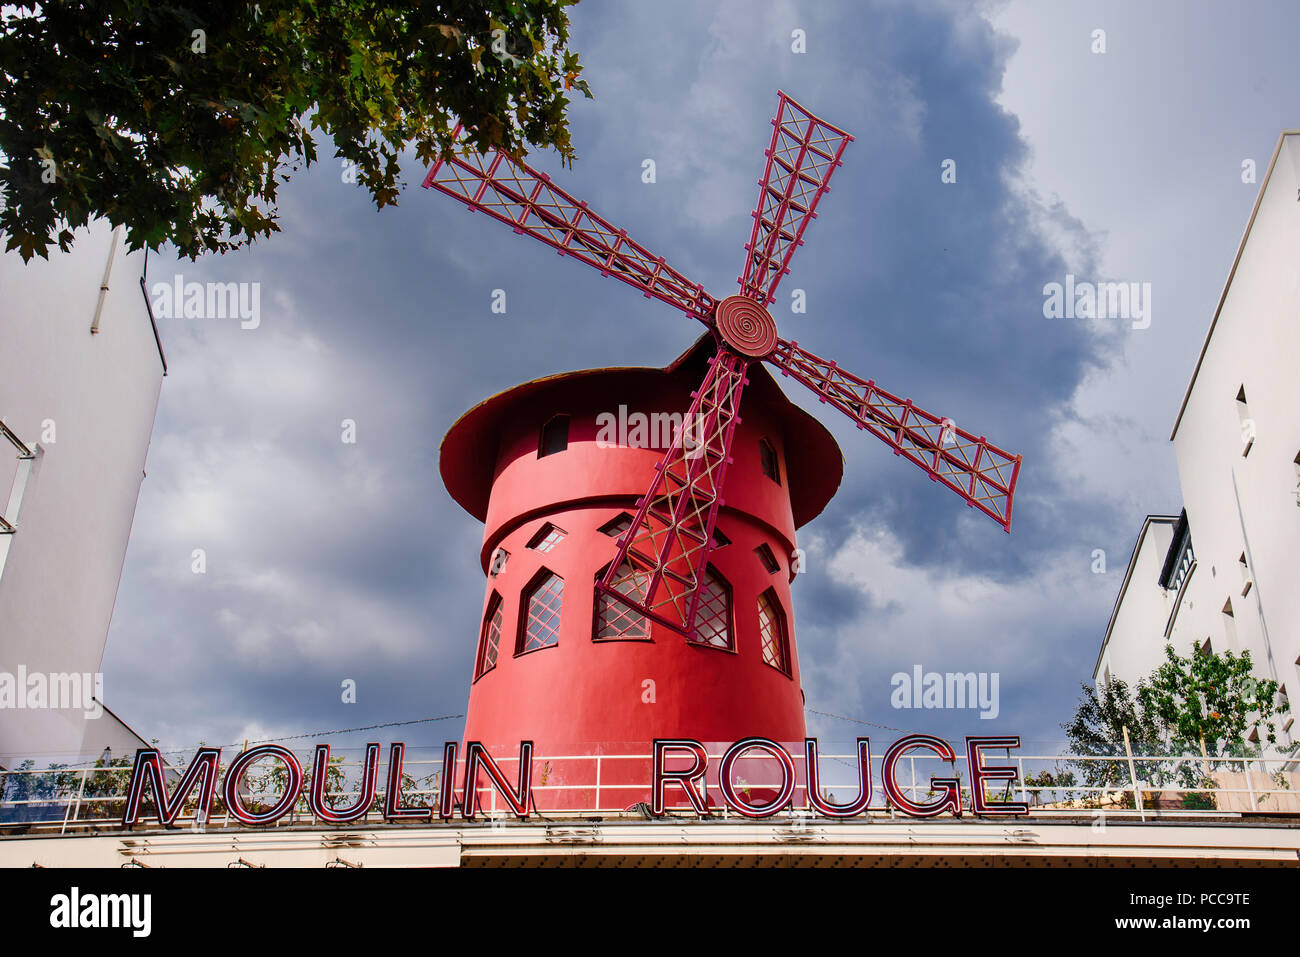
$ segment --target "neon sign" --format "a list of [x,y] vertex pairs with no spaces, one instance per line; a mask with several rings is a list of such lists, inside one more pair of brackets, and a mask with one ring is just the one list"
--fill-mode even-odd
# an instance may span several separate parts
[[[985,750],[1019,748],[1020,736],[967,736],[966,759],[970,780],[967,793],[958,777],[931,777],[928,790],[938,796],[922,804],[908,795],[898,779],[898,767],[903,757],[917,750],[928,751],[955,767],[957,754],[945,739],[926,734],[909,734],[892,743],[881,761],[882,788],[889,806],[911,817],[926,818],[948,813],[959,818],[967,810],[982,818],[1028,814],[1026,803],[990,800],[985,785],[1018,779],[1015,766],[985,764]],[[533,742],[520,742],[518,780],[513,785],[484,745],[474,740],[466,745],[460,789],[456,789],[459,743],[445,743],[442,768],[453,770],[441,776],[437,805],[404,806],[400,790],[406,745],[399,742],[390,746],[386,789],[381,812],[387,822],[451,820],[458,810],[464,820],[474,821],[478,812],[482,777],[503,799],[509,811],[524,821],[534,808],[532,797]],[[718,786],[727,809],[748,818],[767,818],[792,806],[799,783],[795,760],[782,744],[763,737],[747,737],[730,745],[718,765]],[[239,753],[226,772],[221,795],[230,814],[242,824],[255,827],[274,824],[299,802],[306,778],[301,762],[289,748],[265,743]],[[197,819],[208,821],[218,785],[220,748],[199,748],[173,792],[169,792],[160,751],[150,748],[138,749],[122,822],[127,828],[139,824],[145,791],[151,789],[159,823],[171,827],[194,794]],[[669,791],[681,793],[699,818],[722,808],[710,806],[704,782],[710,760],[702,742],[684,738],[654,740],[651,754],[650,811],[657,817],[665,815]],[[324,824],[343,825],[363,819],[377,798],[379,743],[366,745],[359,796],[348,808],[331,807],[325,795],[330,746],[317,745],[306,797],[311,813]],[[806,809],[824,817],[849,818],[869,811],[873,797],[870,738],[857,738],[857,794],[847,803],[832,802],[822,792],[817,739],[808,737],[804,743]],[[270,757],[284,766],[278,799],[268,808],[251,811],[241,790],[244,773],[255,763]],[[760,752],[778,767],[781,781],[765,803],[757,803],[736,780],[736,763],[751,752]],[[669,768],[669,763],[688,759],[688,766]]]

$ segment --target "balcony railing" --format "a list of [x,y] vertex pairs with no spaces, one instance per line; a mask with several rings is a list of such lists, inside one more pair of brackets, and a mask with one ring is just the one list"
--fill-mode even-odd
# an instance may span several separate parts
[[[985,752],[985,766],[1014,765],[1019,779],[986,788],[990,801],[1018,801],[1029,805],[1028,818],[1045,820],[1118,815],[1142,821],[1210,817],[1228,823],[1262,815],[1300,816],[1300,774],[1284,769],[1295,765],[1286,755],[1256,757],[1025,755],[998,756]],[[22,768],[0,774],[0,833],[59,833],[120,831],[132,768],[87,765]],[[548,819],[642,819],[650,796],[649,753],[534,758],[532,774],[532,809]],[[933,800],[930,777],[958,777],[962,782],[962,805],[968,814],[971,806],[965,756],[960,754],[955,768],[934,755],[919,753],[903,756],[896,773],[903,793],[917,804]],[[437,806],[443,770],[441,760],[406,760],[402,804]],[[774,761],[755,755],[739,759],[733,777],[737,789],[760,805],[781,787]],[[823,796],[843,803],[858,794],[856,754],[823,754],[820,759]],[[342,776],[327,798],[332,807],[348,807],[358,800],[361,761],[331,764],[331,780]],[[274,772],[248,776],[239,791],[246,806],[273,806],[281,797]],[[192,795],[175,826],[207,830],[241,826],[224,806],[219,785],[209,821],[196,821]],[[499,793],[482,778],[477,789],[481,816],[497,825],[513,819]],[[792,749],[797,775],[792,800],[776,819],[808,819],[803,755]],[[723,752],[710,750],[706,789],[713,816],[725,818],[738,816],[724,804],[716,773]],[[878,755],[873,755],[871,817],[903,817],[886,801]],[[307,807],[305,782],[301,798],[274,826],[332,826],[318,821]],[[668,786],[667,814],[679,820],[696,816],[679,787]],[[381,790],[364,817],[350,827],[384,825],[382,788],[387,769],[380,767]],[[159,828],[151,791],[147,787],[137,831]],[[518,757],[496,758],[508,781],[517,782]],[[311,775],[311,753],[299,756],[306,775]],[[173,790],[177,776],[168,776]]]

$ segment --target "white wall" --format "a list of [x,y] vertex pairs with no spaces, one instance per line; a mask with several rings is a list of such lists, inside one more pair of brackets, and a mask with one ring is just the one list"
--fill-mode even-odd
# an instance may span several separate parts
[[1149,675],[1164,659],[1164,627],[1173,606],[1175,594],[1159,586],[1159,577],[1177,520],[1177,516],[1148,516],[1140,532],[1094,674],[1094,681],[1099,686],[1109,677],[1123,680],[1132,687],[1138,679]]
[[[139,283],[144,253],[129,254],[107,224],[79,231],[72,252],[25,264],[16,253],[0,254],[0,419],[37,452],[0,579],[0,671],[14,674],[22,664],[31,672],[99,672],[159,398],[163,366]],[[61,760],[81,751],[88,731],[81,711],[0,709],[0,765],[9,765],[15,755],[58,754]],[[118,248],[96,335],[91,329],[110,247],[116,241]],[[6,500],[15,467],[7,442],[0,449],[0,508]],[[89,733],[94,740],[120,738],[121,755],[135,747],[133,735],[96,728]],[[41,442],[47,419],[55,423],[55,442]]]
[[[1257,675],[1281,682],[1295,709],[1300,703],[1300,509],[1297,505],[1297,458],[1300,454],[1300,205],[1300,134],[1284,134],[1218,307],[1172,435],[1196,563],[1182,596],[1169,638],[1181,655],[1209,641],[1214,651],[1250,652]],[[1104,645],[1094,679],[1102,681],[1106,670],[1130,683],[1150,672],[1160,659],[1151,660],[1151,632],[1162,633],[1177,596],[1155,584],[1172,528],[1158,538],[1147,531]],[[1240,408],[1236,397],[1243,388],[1247,407]],[[1288,745],[1293,736],[1284,733],[1279,744]]]
[[[1251,650],[1258,674],[1283,682],[1294,704],[1300,704],[1300,549],[1300,508],[1296,504],[1296,458],[1300,451],[1300,169],[1300,134],[1284,136],[1188,395],[1173,441],[1203,586],[1215,620],[1205,626],[1216,649]],[[1243,386],[1256,435],[1248,454],[1243,456],[1242,426],[1235,398]],[[1230,623],[1220,611],[1229,600],[1234,613]],[[1247,568],[1238,562],[1246,552]]]

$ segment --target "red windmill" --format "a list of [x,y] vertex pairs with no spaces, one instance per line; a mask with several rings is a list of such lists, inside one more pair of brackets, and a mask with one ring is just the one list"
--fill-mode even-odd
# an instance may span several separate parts
[[710,329],[718,343],[702,385],[693,393],[684,428],[664,455],[627,531],[619,538],[617,555],[596,585],[597,596],[634,610],[623,619],[633,628],[644,628],[643,615],[690,638],[694,629],[720,505],[749,364],[763,360],[799,382],[947,487],[1009,531],[1013,496],[1021,459],[939,417],[778,336],[768,309],[852,137],[808,112],[782,91],[773,127],[738,293],[718,300],[552,182],[550,178],[501,152],[458,154],[434,164],[423,183],[544,243],[686,313]]

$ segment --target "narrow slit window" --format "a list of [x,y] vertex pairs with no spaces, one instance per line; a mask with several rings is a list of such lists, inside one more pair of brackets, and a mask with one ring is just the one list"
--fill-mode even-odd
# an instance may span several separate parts
[[1230,650],[1237,645],[1237,632],[1234,612],[1230,597],[1225,602],[1221,612],[1224,635]]
[[483,624],[476,673],[476,679],[495,667],[497,662],[503,626],[503,611],[501,595],[493,592]]
[[539,441],[538,458],[565,451],[568,444],[570,419],[569,415],[556,415],[546,422],[541,431]]
[[786,620],[779,599],[773,590],[769,589],[760,595],[758,601],[758,613],[762,660],[785,674],[790,675]]
[[770,574],[776,574],[780,569],[780,565],[771,548],[765,543],[757,547],[754,551],[764,569]]
[[764,475],[779,485],[780,479],[779,461],[775,448],[767,438],[760,439],[759,447],[761,468]]
[[1241,455],[1244,457],[1248,455],[1256,437],[1256,426],[1248,406],[1243,384],[1236,395],[1236,406],[1239,419],[1240,435],[1242,446]]

